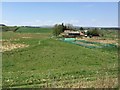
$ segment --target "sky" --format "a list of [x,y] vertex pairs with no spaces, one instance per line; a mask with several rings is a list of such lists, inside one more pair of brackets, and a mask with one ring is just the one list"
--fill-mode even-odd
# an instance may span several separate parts
[[3,2],[119,2],[119,0],[0,0]]
[[53,25],[61,23],[70,24],[72,24],[76,26],[84,26],[89,27],[93,26],[100,27],[117,27],[118,25],[118,3],[116,2],[2,2],[2,22],[0,23],[3,23],[7,25],[13,25],[22,26],[20,25],[34,26]]

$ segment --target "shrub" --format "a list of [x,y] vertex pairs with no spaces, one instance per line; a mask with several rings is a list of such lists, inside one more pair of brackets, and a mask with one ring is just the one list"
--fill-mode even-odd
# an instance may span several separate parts
[[100,36],[100,32],[95,28],[94,30],[89,30],[87,33],[88,36],[92,36],[90,35],[95,36]]

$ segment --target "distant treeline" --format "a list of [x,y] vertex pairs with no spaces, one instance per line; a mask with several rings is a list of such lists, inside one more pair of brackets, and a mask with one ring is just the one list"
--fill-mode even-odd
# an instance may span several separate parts
[[119,30],[120,28],[102,28],[100,29],[107,30]]
[[36,26],[22,26],[20,27],[32,28],[40,28],[42,27]]
[[[101,27],[99,28],[99,27],[79,27],[79,26],[73,26],[72,24],[64,25],[63,23],[61,25],[56,24],[55,26],[46,26],[46,27],[44,26],[45,28],[55,28],[55,26],[56,26],[56,28],[62,28],[62,33],[64,31],[63,29],[69,29],[69,30],[85,30],[86,29],[86,30],[100,29],[100,30],[119,30],[120,28],[117,28],[115,27],[115,28],[108,28],[108,27],[105,27],[103,28]],[[26,27],[26,28],[44,28],[39,26],[8,26],[4,24],[0,24],[0,31],[13,31],[13,32],[16,32],[18,29],[22,27]],[[59,34],[59,32],[57,32]],[[56,25],[57,25],[57,26]]]
[[2,32],[7,31],[13,31],[13,32],[17,31],[20,27],[16,26],[7,26],[3,24],[0,24],[0,31],[4,31]]

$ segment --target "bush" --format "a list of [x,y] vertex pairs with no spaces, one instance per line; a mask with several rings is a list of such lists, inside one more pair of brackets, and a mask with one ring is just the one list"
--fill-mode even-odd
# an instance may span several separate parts
[[92,30],[89,30],[87,33],[88,36],[92,36],[90,35],[95,36],[100,36],[100,32],[96,29]]

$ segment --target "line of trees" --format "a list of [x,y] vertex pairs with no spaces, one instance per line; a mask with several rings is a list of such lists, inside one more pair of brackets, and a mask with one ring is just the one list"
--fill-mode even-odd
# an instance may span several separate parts
[[7,26],[3,24],[0,24],[0,31],[11,31],[15,32],[21,27],[13,26]]

